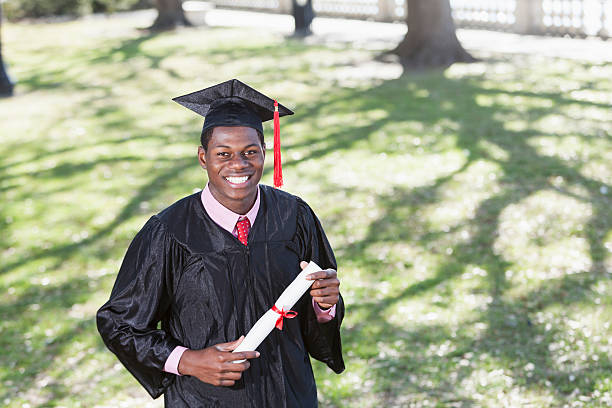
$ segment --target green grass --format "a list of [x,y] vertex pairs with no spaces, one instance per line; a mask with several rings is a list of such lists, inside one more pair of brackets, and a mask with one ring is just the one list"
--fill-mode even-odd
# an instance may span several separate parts
[[[525,55],[481,55],[483,62],[454,66],[444,72],[409,74],[388,81],[377,77],[377,70],[359,70],[373,60],[374,52],[345,44],[311,45],[259,30],[206,28],[151,35],[136,30],[136,20],[112,18],[56,24],[10,24],[3,27],[3,50],[18,84],[16,97],[0,100],[0,252],[0,405],[11,407],[157,406],[108,352],[97,335],[93,316],[110,292],[118,266],[131,238],[149,216],[206,183],[195,157],[201,121],[169,98],[236,76],[296,109],[296,115],[282,120],[286,190],[304,197],[319,215],[336,251],[347,311],[343,332],[347,371],[338,377],[316,362],[315,368],[322,407],[502,407],[598,407],[612,404],[612,308],[612,98],[612,66]],[[269,166],[263,181],[272,182]]]

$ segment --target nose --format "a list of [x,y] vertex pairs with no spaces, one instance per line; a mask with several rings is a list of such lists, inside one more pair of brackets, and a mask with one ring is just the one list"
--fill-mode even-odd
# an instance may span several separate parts
[[242,155],[238,154],[240,155],[234,155],[234,156],[230,162],[230,167],[234,169],[241,169],[247,167],[248,167],[249,164],[247,159]]

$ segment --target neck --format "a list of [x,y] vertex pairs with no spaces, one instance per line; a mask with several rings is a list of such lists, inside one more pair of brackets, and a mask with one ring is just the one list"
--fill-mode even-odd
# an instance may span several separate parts
[[233,200],[226,197],[221,197],[209,184],[210,191],[213,197],[222,205],[226,208],[235,213],[241,215],[246,215],[253,206],[257,197],[257,191],[251,194],[247,197],[243,199],[237,200]]

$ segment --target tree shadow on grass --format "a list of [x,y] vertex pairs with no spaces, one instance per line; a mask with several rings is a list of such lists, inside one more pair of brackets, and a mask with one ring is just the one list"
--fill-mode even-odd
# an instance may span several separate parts
[[[187,70],[183,72],[163,64],[165,60],[179,55],[206,58],[209,63],[217,65],[248,59],[259,58],[264,55],[270,60],[295,59],[308,52],[315,50],[325,50],[325,48],[308,46],[296,41],[286,41],[278,46],[245,46],[229,49],[225,46],[207,48],[203,50],[191,51],[184,46],[167,47],[157,51],[152,46],[150,50],[146,46],[148,42],[161,36],[173,36],[175,33],[163,32],[153,32],[126,39],[109,39],[101,42],[97,48],[92,50],[76,49],[64,57],[62,66],[51,70],[42,70],[34,68],[21,74],[19,82],[20,88],[30,91],[47,90],[86,91],[94,89],[109,90],[110,86],[101,86],[84,80],[70,68],[89,66],[94,70],[103,67],[116,67],[112,75],[117,84],[136,79],[146,70],[165,73],[169,78],[177,80],[190,80],[184,75]],[[276,69],[273,65],[265,69],[259,67],[258,72],[265,73]],[[145,64],[132,64],[133,61],[145,61]]]
[[[365,128],[346,126],[322,141],[313,136],[302,144],[317,143],[320,148],[311,149],[301,161],[322,156],[338,150],[347,150],[369,139],[389,122],[410,120],[432,125],[441,120],[452,120],[459,125],[454,145],[466,153],[466,161],[459,171],[436,178],[433,183],[410,190],[395,188],[391,193],[376,197],[383,214],[372,222],[364,238],[340,249],[342,258],[367,269],[375,277],[382,260],[364,255],[364,250],[371,246],[401,242],[428,250],[441,251],[439,238],[452,231],[436,230],[418,217],[420,209],[436,203],[449,180],[479,161],[493,162],[499,169],[501,190],[479,202],[474,217],[450,228],[469,230],[469,240],[452,245],[449,256],[437,268],[434,275],[380,300],[362,301],[348,307],[366,323],[344,330],[346,349],[363,347],[364,342],[377,349],[380,341],[388,345],[403,338],[383,319],[396,304],[436,291],[444,282],[455,280],[470,267],[476,266],[487,273],[480,285],[490,297],[487,308],[478,312],[478,317],[464,324],[486,323],[487,329],[478,336],[466,335],[452,342],[475,359],[491,359],[504,362],[499,365],[510,372],[515,386],[538,389],[549,389],[557,404],[571,400],[570,392],[577,388],[581,395],[591,395],[594,385],[590,379],[572,382],[588,369],[560,366],[551,352],[558,337],[563,336],[564,324],[548,329],[534,317],[541,310],[558,305],[568,306],[590,300],[593,285],[607,277],[603,263],[606,251],[600,239],[612,228],[611,199],[600,194],[602,188],[610,190],[610,185],[583,175],[580,160],[566,160],[538,152],[529,140],[542,134],[528,127],[522,131],[508,130],[503,122],[494,118],[514,113],[514,107],[492,103],[486,107],[476,102],[479,95],[535,97],[547,100],[548,104],[527,109],[525,115],[529,123],[550,115],[566,115],[562,108],[572,105],[609,109],[610,105],[572,99],[561,93],[514,92],[491,86],[484,88],[477,79],[453,80],[440,73],[436,75],[406,76],[363,91],[345,90],[312,107],[305,115],[317,117],[321,105],[327,108],[350,100],[353,111],[362,112],[377,108],[385,110],[387,114],[383,119],[370,121]],[[569,276],[549,281],[545,288],[532,289],[522,301],[505,294],[514,284],[506,279],[506,271],[514,265],[497,252],[493,245],[498,237],[500,217],[504,210],[542,191],[552,191],[572,197],[572,193],[556,187],[550,180],[560,176],[570,185],[579,186],[586,192],[580,199],[591,205],[593,212],[585,226],[592,268],[583,272],[587,279],[578,279]],[[380,361],[381,368],[371,367],[379,384],[393,384],[397,393],[392,401],[403,402],[401,383],[411,390],[410,372],[427,377],[427,369],[448,363],[446,356],[406,372],[406,377],[389,372],[385,366],[391,359]],[[462,374],[443,387],[451,387],[451,394],[461,395],[461,380],[472,374],[469,364],[465,367],[454,367]],[[419,107],[419,90],[426,90],[428,97],[439,102],[437,113],[430,109],[434,104]],[[601,358],[590,366],[603,375],[610,366],[610,359]],[[483,141],[493,144],[503,153],[501,158],[482,145]],[[437,384],[446,376],[434,377],[429,391],[437,396]],[[364,325],[377,327],[377,335],[363,335]],[[475,401],[465,400],[452,406],[471,406]],[[592,135],[575,135],[586,140]],[[570,289],[574,293],[570,299],[566,295]],[[442,397],[434,397],[441,402],[448,402]],[[346,191],[349,200],[354,191]],[[343,405],[339,398],[335,403]]]
[[49,90],[58,89],[76,91],[90,90],[99,86],[82,80],[79,75],[75,75],[70,68],[77,67],[92,66],[91,70],[100,65],[122,67],[117,73],[123,75],[115,77],[117,81],[126,81],[134,78],[142,71],[143,67],[130,66],[129,61],[136,58],[146,59],[149,68],[166,72],[169,76],[179,79],[183,78],[176,71],[164,68],[160,65],[164,59],[176,54],[180,49],[173,50],[162,55],[158,55],[151,52],[147,52],[143,46],[150,40],[161,34],[151,33],[145,35],[126,39],[101,41],[98,47],[94,50],[85,50],[77,48],[64,57],[62,66],[52,70],[33,69],[28,73],[23,74],[19,81],[20,86],[32,91],[39,90]]
[[[10,361],[7,366],[25,367],[25,371],[11,370],[3,377],[2,381],[11,381],[15,386],[5,397],[13,397],[19,392],[29,388],[28,383],[41,373],[50,368],[57,356],[76,339],[74,335],[86,330],[90,333],[95,330],[95,323],[92,316],[77,323],[64,334],[58,337],[50,344],[33,347],[33,353],[19,353],[23,339],[22,334],[51,319],[55,314],[63,313],[76,303],[84,302],[90,297],[92,289],[91,284],[96,281],[88,277],[71,278],[59,287],[46,288],[34,285],[17,295],[9,302],[0,304],[0,315],[3,319],[8,317],[21,316],[16,322],[4,325],[1,338],[7,350],[16,350],[18,355],[10,354],[5,355]],[[187,158],[180,160],[174,160],[173,165],[167,171],[158,171],[156,176],[134,194],[112,222],[97,230],[90,236],[78,242],[61,242],[49,248],[39,248],[26,253],[16,259],[3,263],[0,273],[5,273],[18,268],[26,268],[31,264],[41,260],[53,261],[47,269],[53,271],[61,270],[65,264],[79,254],[98,248],[95,255],[97,259],[108,259],[115,248],[104,243],[125,222],[140,212],[140,204],[155,197],[159,190],[167,188],[168,184],[180,179],[183,172],[194,165],[194,159]],[[26,312],[34,304],[38,303],[41,313]],[[3,293],[9,289],[4,286]]]
[[[36,376],[59,362],[55,359],[63,353],[78,336],[91,330],[94,326],[92,319],[68,321],[65,328],[60,328],[52,324],[58,313],[65,313],[75,304],[84,302],[88,299],[92,281],[88,276],[69,280],[59,285],[50,285],[46,286],[32,285],[17,295],[10,295],[0,303],[0,318],[3,322],[0,343],[5,351],[0,358],[3,367],[9,368],[2,377],[3,384],[13,384],[0,395],[3,401],[14,398],[18,392],[31,389]],[[42,324],[53,327],[54,333],[46,333],[38,326]]]
[[169,184],[180,178],[181,173],[194,166],[194,159],[190,158],[186,158],[179,161],[175,159],[174,164],[169,170],[162,172],[137,191],[123,208],[112,222],[106,225],[84,240],[74,243],[61,243],[48,249],[41,249],[28,254],[12,262],[8,262],[0,268],[0,274],[4,273],[11,270],[40,259],[46,258],[57,259],[57,261],[52,269],[58,269],[64,261],[70,258],[73,253],[77,252],[82,248],[88,247],[95,244],[100,240],[108,236],[119,226],[139,212],[141,203],[145,202],[154,198],[159,190],[164,188]]

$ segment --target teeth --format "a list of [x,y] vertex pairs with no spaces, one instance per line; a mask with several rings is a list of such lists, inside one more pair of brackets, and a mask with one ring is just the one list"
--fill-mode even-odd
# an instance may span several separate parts
[[241,184],[247,181],[248,180],[248,176],[244,176],[240,177],[226,177],[226,180],[233,184]]

